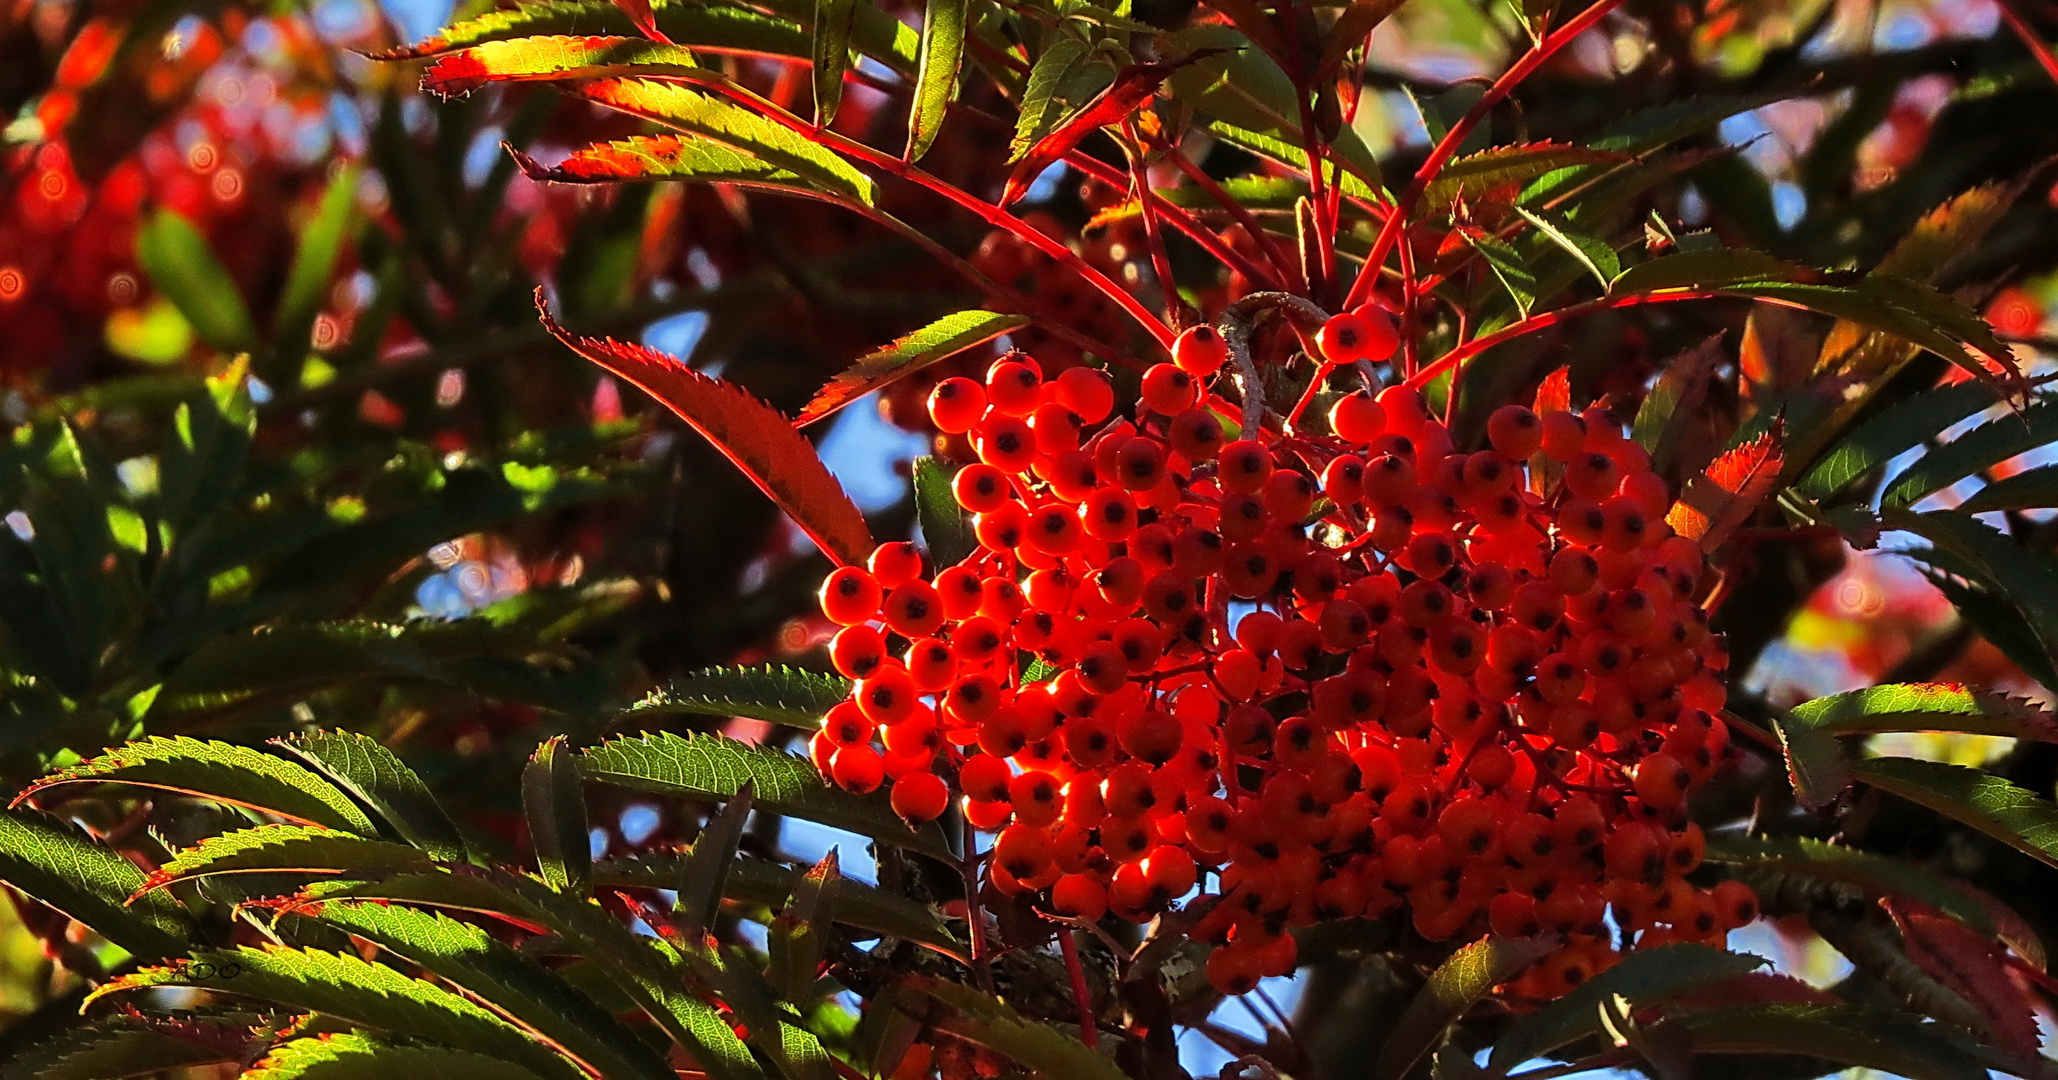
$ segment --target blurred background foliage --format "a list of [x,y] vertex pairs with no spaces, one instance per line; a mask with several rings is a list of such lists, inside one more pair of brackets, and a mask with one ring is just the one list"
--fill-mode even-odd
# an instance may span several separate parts
[[[864,349],[979,298],[914,245],[832,208],[693,186],[544,187],[521,176],[503,145],[550,160],[625,123],[541,88],[497,87],[448,103],[416,92],[417,66],[366,59],[491,4],[353,0],[0,0],[0,414],[9,430],[0,469],[0,788],[144,732],[250,739],[321,724],[370,733],[422,768],[471,826],[520,844],[518,795],[505,780],[547,734],[593,735],[652,686],[707,664],[812,659],[828,629],[806,611],[824,562],[746,482],[667,414],[553,344],[535,320],[529,290],[541,280],[574,330],[643,340],[744,385],[789,412]],[[1638,107],[1729,94],[1753,104],[1690,143],[1671,179],[1643,197],[1664,220],[1818,266],[1873,266],[1937,204],[1983,183],[2026,189],[1976,249],[1916,270],[1984,310],[2033,375],[2049,373],[2058,278],[2058,89],[1984,0],[1640,0],[1529,81],[1492,134],[1500,140],[1580,137]],[[1909,562],[1826,535],[1758,548],[1720,614],[1747,689],[1772,706],[1878,682],[1945,678],[2048,698],[2050,690],[1969,626]],[[1355,127],[1398,176],[1524,43],[1490,2],[1415,0],[1379,28]],[[1739,301],[1585,320],[1550,347],[1593,392],[1640,389],[1659,358],[1721,333],[1743,357],[1711,390],[1711,418],[1799,385],[1823,327]],[[927,444],[909,428],[923,387],[912,381],[824,426],[823,453],[886,538],[911,528],[904,468]],[[1128,332],[1090,299],[923,194],[893,193],[894,211],[1098,336]],[[1909,827],[1901,843],[2001,895],[2042,928],[2058,925],[2058,905],[1986,842]],[[0,941],[0,1010],[19,1021],[66,988],[29,917],[11,908]],[[1902,736],[1901,752],[1985,764],[2046,795],[2058,771],[2052,750],[1966,736]],[[939,176],[977,185],[1008,132],[960,122],[926,161]],[[689,827],[639,803],[596,814],[596,846],[623,851]],[[1076,227],[1110,199],[1059,168],[1031,190],[1031,207]],[[1768,926],[1762,948],[1817,984],[1844,977],[1805,926]],[[1380,989],[1320,965],[1304,973],[1303,1029]],[[807,94],[806,67],[727,58],[734,76],[779,101]],[[886,89],[853,85],[838,127],[891,132],[901,117]],[[1089,257],[1136,280],[1140,254],[1117,223],[1089,234]],[[1711,799],[1779,798],[1764,761]],[[1174,26],[1192,4],[1138,0],[1136,18]],[[1277,1026],[1231,1005],[1221,1021],[1263,1039]],[[2039,449],[1989,474],[1995,481],[2058,459]],[[1316,1056],[1348,1061],[1348,1033],[1328,1030]],[[2055,538],[2046,511],[2019,517],[2044,548]],[[1928,357],[1904,375],[1911,390],[1939,378]],[[1978,479],[1931,496],[1933,507],[1973,496]],[[814,839],[761,837],[804,854]],[[1197,1044],[1194,1069],[1221,1063]]]

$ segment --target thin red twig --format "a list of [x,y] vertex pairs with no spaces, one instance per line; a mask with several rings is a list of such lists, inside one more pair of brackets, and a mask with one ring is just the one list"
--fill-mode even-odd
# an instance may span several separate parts
[[1091,1001],[1091,996],[1080,959],[1074,933],[1070,927],[1060,926],[1056,930],[1061,952],[1067,971],[1081,1029],[1081,1040],[1089,1048],[1098,1047],[1097,1024]]
[[1419,168],[1376,238],[1364,268],[1345,302],[1346,309],[1366,303],[1379,269],[1422,195],[1474,129],[1512,90],[1563,48],[1621,4],[1622,0],[1599,0],[1559,28],[1545,35],[1490,86],[1478,102],[1445,133]]
[[1998,6],[2001,16],[2015,34],[2024,44],[2054,82],[2058,82],[2058,58],[2044,41],[2037,35],[2017,8],[2018,0],[1999,0]]
[[1126,144],[1124,148],[1130,163],[1130,185],[1134,196],[1138,201],[1153,270],[1163,295],[1166,320],[1175,330],[1183,328],[1185,305],[1178,293],[1159,221],[1157,197],[1151,186],[1146,158],[1147,152],[1133,118],[1124,118],[1122,125]]
[[1486,350],[1521,336],[1594,312],[1655,303],[1706,299],[1718,294],[1702,290],[1676,289],[1621,297],[1605,297],[1534,315],[1516,322],[1494,333],[1461,344],[1407,378],[1407,385],[1419,388],[1445,371]]

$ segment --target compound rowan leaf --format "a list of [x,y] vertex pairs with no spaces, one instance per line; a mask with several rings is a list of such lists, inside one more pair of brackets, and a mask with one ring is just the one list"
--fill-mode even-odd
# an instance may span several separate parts
[[1667,516],[1667,524],[1677,533],[1699,543],[1703,551],[1714,551],[1739,526],[1751,516],[1776,485],[1782,467],[1781,424],[1777,420],[1770,429],[1749,442],[1724,452],[1699,476],[1691,478]]
[[699,65],[690,49],[636,37],[550,35],[486,42],[438,58],[426,68],[421,78],[422,90],[445,98],[465,95],[494,82],[529,81],[568,81],[696,69]]
[[908,140],[904,158],[910,163],[920,160],[934,143],[945,119],[949,105],[956,99],[970,16],[970,0],[925,0],[918,70],[908,123]]
[[145,738],[125,745],[38,780],[15,798],[16,804],[62,786],[86,783],[119,783],[171,791],[273,814],[296,822],[373,836],[376,829],[362,810],[334,786],[299,765],[251,748],[181,736]]
[[707,439],[779,505],[825,553],[841,565],[861,564],[875,546],[863,516],[811,446],[783,415],[733,384],[699,373],[673,357],[640,345],[605,339],[574,336],[556,323],[538,293],[538,305],[545,327],[569,348],[657,398]]
[[862,396],[934,364],[999,337],[1030,322],[1026,316],[973,309],[945,316],[859,358],[852,366],[837,374],[802,408],[794,426],[805,427],[827,417]]
[[105,997],[165,987],[185,987],[257,999],[292,1009],[321,1013],[388,1033],[425,1038],[459,1049],[517,1064],[546,1080],[574,1080],[583,1075],[572,1063],[480,1005],[427,981],[353,955],[275,945],[203,951],[165,966],[147,968],[110,980],[88,995],[87,1004]]
[[1855,768],[1856,779],[1921,805],[1978,830],[2050,865],[2058,866],[2058,807],[2001,777],[1977,769],[1930,761],[1899,757],[1876,757],[1859,762]]
[[718,716],[737,716],[808,729],[816,728],[829,709],[849,696],[851,681],[840,676],[779,665],[764,665],[753,667],[715,667],[692,672],[653,692],[626,711],[626,715],[685,713]]
[[754,801],[754,781],[745,780],[720,809],[709,816],[683,861],[678,879],[674,884],[676,891],[673,914],[676,925],[689,940],[699,941],[714,927],[730,870],[737,859],[738,850]]
[[1724,359],[1720,336],[1716,335],[1683,352],[1663,365],[1657,381],[1650,389],[1632,424],[1632,437],[1651,457],[1655,466],[1662,471],[1669,462],[1684,425],[1700,411],[1716,369]]
[[2058,465],[2045,465],[2025,470],[1987,484],[1958,507],[1963,513],[1978,513],[1997,510],[2041,509],[2058,506]]
[[384,1039],[357,1032],[341,1032],[293,1040],[272,1048],[266,1057],[238,1075],[240,1080],[383,1080],[394,1077],[435,1077],[439,1080],[537,1080],[537,1074],[516,1064],[494,1057],[429,1042]]
[[[1093,63],[1091,46],[1080,38],[1062,35],[1055,38],[1037,58],[1024,85],[1008,159],[1009,165],[1017,162],[1038,142],[1060,123],[1067,105],[1078,105],[1098,93],[1112,80],[1114,69],[1104,61]],[[1085,78],[1095,70],[1107,76],[1086,90]],[[1083,96],[1073,97],[1083,89]]]
[[183,953],[194,930],[186,908],[168,894],[155,893],[126,904],[124,900],[144,885],[146,873],[116,850],[90,839],[60,819],[32,810],[0,809],[0,881],[86,926],[118,946],[140,957],[159,958]]
[[1643,1009],[1700,986],[1755,970],[1767,962],[1761,958],[1693,944],[1672,944],[1626,953],[1616,965],[1600,972],[1563,997],[1521,1020],[1495,1044],[1488,1066],[1497,1075],[1505,1076],[1511,1068],[1596,1030],[1600,1006],[1618,996],[1626,1000],[1632,1009]]
[[1374,1069],[1375,1080],[1397,1080],[1408,1073],[1422,1057],[1441,1041],[1449,1027],[1493,987],[1508,981],[1557,946],[1555,935],[1516,939],[1488,936],[1459,949],[1432,973],[1387,1036]]
[[767,979],[785,1000],[805,1009],[814,993],[828,936],[826,932],[842,877],[840,872],[838,849],[832,846],[820,861],[798,879],[783,908],[767,930]]
[[323,876],[379,875],[430,868],[434,861],[428,853],[410,846],[334,830],[298,825],[266,824],[220,834],[178,852],[155,871],[134,891],[136,896],[181,882],[228,874],[266,873]]
[[863,797],[828,785],[806,759],[772,748],[748,744],[718,736],[659,733],[611,740],[581,751],[582,769],[591,780],[645,791],[711,800],[731,799],[748,782],[754,784],[754,799],[761,808],[866,835],[881,841],[944,858],[950,857],[939,830],[932,825],[913,830],[896,815],[879,792]]

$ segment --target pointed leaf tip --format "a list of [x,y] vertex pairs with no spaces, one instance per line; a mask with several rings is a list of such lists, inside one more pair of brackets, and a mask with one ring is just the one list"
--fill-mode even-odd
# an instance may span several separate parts
[[863,516],[811,446],[784,415],[737,386],[693,370],[675,357],[632,343],[574,335],[556,323],[539,288],[535,299],[544,327],[569,348],[650,394],[704,436],[778,505],[834,562],[850,566],[863,561],[875,545]]

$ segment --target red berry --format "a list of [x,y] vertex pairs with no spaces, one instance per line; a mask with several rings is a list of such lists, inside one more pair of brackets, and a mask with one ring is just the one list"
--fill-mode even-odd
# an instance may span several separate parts
[[930,418],[939,431],[949,434],[961,434],[968,431],[979,422],[987,407],[986,392],[978,383],[964,377],[951,377],[940,382],[931,390],[927,406]]
[[1228,344],[1212,326],[1201,324],[1186,329],[1175,340],[1171,349],[1172,360],[1180,369],[1197,378],[1205,378],[1214,374],[1221,368],[1228,358]]
[[944,781],[932,772],[914,772],[897,779],[891,789],[890,800],[893,809],[898,815],[912,823],[928,822],[937,818],[948,808],[949,790]]

